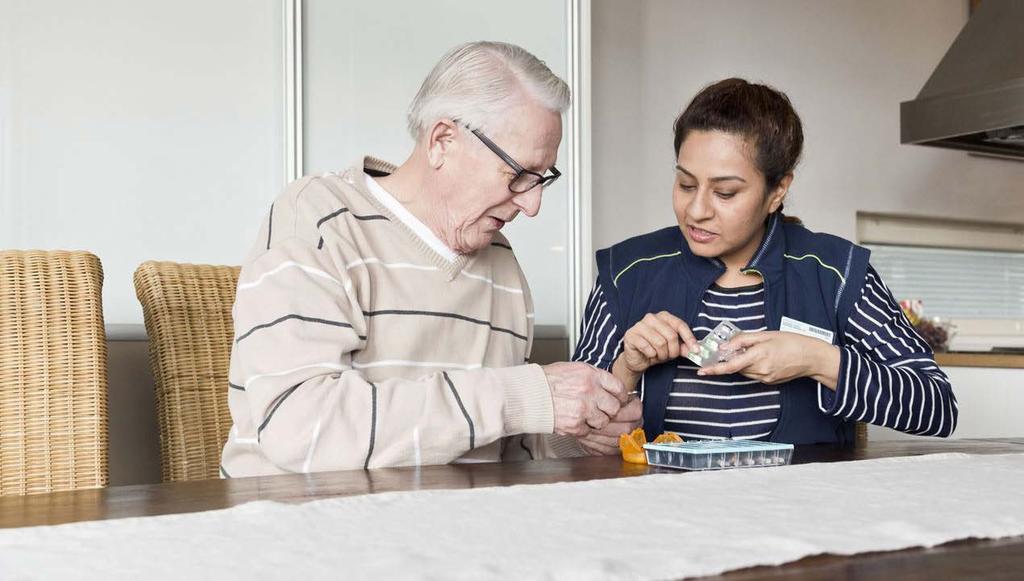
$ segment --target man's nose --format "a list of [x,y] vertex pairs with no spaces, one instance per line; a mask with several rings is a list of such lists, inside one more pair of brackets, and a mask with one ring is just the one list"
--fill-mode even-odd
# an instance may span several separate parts
[[541,205],[542,187],[538,185],[526,192],[516,195],[513,199],[514,204],[521,209],[523,213],[529,217],[534,217],[538,214]]

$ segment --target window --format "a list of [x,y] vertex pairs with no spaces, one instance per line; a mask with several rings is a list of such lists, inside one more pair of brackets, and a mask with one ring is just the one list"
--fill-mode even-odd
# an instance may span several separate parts
[[921,299],[926,317],[937,317],[953,324],[956,329],[949,350],[989,350],[995,348],[1024,349],[1024,225],[976,222],[858,213],[858,240],[872,251],[871,262],[897,299]]
[[926,315],[944,318],[1024,319],[1024,252],[1005,252],[867,244],[872,253],[871,262],[895,296],[900,299],[922,299]]

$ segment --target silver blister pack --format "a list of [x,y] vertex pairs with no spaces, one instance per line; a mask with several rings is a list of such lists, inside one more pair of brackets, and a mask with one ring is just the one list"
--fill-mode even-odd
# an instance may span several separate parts
[[731,322],[724,321],[719,324],[700,341],[698,352],[686,354],[687,358],[702,367],[715,364],[727,360],[732,353],[723,352],[721,348],[727,342],[735,336],[741,333],[741,329]]

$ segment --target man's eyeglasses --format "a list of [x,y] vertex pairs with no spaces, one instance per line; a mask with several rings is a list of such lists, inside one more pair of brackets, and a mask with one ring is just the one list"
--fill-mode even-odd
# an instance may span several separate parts
[[472,133],[477,137],[492,151],[517,173],[508,185],[510,192],[518,194],[527,192],[537,186],[546,187],[558,179],[561,174],[554,166],[550,168],[551,174],[545,176],[533,171],[525,169],[503,150],[488,138],[480,130],[471,129]]

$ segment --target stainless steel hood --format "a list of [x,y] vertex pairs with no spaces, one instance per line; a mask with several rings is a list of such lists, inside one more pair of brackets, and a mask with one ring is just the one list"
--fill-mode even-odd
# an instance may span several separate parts
[[973,14],[915,99],[901,103],[901,143],[928,145],[1024,159],[1024,0],[984,0]]

